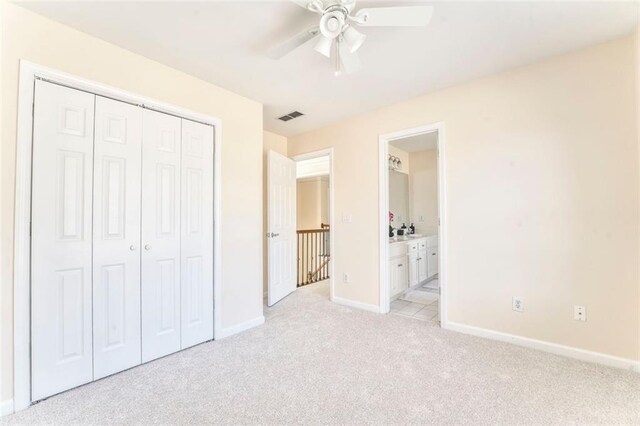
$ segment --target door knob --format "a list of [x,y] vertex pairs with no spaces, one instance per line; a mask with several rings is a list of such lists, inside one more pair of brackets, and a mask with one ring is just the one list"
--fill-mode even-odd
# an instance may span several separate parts
[[151,249],[151,245],[147,244],[144,246],[145,250],[149,250]]
[[136,245],[131,245],[130,248],[131,251],[135,251],[137,249]]

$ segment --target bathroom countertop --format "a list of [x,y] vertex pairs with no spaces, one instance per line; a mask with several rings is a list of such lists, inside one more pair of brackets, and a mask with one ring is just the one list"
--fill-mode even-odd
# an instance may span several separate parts
[[416,237],[414,236],[408,237],[406,236],[389,238],[389,242],[390,244],[399,243],[404,243],[408,241],[417,240],[425,238],[433,237],[434,236],[438,236],[438,234],[436,233],[429,233],[425,234],[418,234],[421,235]]

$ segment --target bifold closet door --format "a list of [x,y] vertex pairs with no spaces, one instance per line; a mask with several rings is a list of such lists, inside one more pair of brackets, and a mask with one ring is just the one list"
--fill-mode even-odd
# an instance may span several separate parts
[[125,103],[97,96],[95,110],[93,219],[94,248],[93,257],[93,315],[94,379],[98,379],[141,363],[140,308],[140,276],[141,188],[142,108]]
[[177,351],[181,349],[180,288],[181,260],[180,251],[181,229],[180,222],[181,200],[181,119],[173,116],[149,110],[143,110],[142,212],[142,361],[146,362]]
[[181,224],[182,228],[181,249],[182,276],[181,283],[181,307],[182,349],[209,340],[213,339],[213,167],[214,163],[213,140],[213,127],[183,119],[182,124],[182,161]]
[[94,95],[36,79],[33,136],[31,274],[31,342],[32,400],[35,401],[91,381],[93,377],[92,332],[92,198]]

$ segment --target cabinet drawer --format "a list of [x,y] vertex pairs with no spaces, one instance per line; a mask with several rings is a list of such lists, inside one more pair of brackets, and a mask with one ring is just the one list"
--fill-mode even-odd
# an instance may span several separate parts
[[427,240],[421,240],[419,241],[418,242],[418,248],[419,250],[423,250],[427,248]]
[[428,237],[427,237],[426,241],[427,247],[432,248],[437,248],[438,246],[438,236],[436,235]]
[[415,242],[410,242],[407,244],[407,248],[408,252],[414,252],[418,250],[418,242],[414,241]]

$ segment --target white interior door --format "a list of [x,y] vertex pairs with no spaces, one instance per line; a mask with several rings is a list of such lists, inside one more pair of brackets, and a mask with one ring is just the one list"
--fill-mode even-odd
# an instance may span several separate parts
[[36,401],[90,381],[93,377],[92,350],[91,272],[92,268],[92,198],[94,95],[36,79],[33,139],[33,156],[31,286],[32,400]]
[[271,150],[268,153],[268,171],[267,175],[268,199],[268,222],[267,227],[268,249],[268,305],[271,306],[295,290],[297,285],[296,280],[297,249],[296,242],[296,166],[294,161]]
[[94,379],[98,379],[141,363],[140,308],[140,271],[141,189],[142,108],[125,103],[97,96],[95,110],[93,225],[93,321]]
[[181,347],[184,348],[213,339],[213,166],[214,155],[213,146],[214,128],[210,126],[182,119],[182,145],[181,238]]
[[181,346],[180,307],[180,241],[181,237],[180,214],[181,120],[173,116],[145,109],[143,115],[142,211],[142,361],[146,362],[179,350]]

